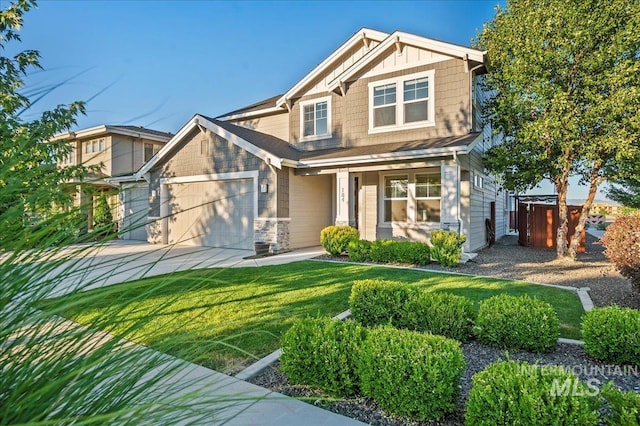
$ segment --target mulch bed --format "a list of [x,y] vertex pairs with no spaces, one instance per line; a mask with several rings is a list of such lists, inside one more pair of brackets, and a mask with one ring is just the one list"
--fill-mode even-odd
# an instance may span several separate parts
[[[308,402],[334,412],[374,425],[384,426],[415,425],[463,425],[465,407],[471,385],[472,375],[494,362],[506,358],[505,351],[480,344],[473,340],[462,345],[463,351],[467,365],[460,382],[461,390],[456,412],[439,421],[425,422],[415,422],[388,415],[373,401],[364,397],[337,399],[333,399],[310,387],[292,385],[278,368],[279,364],[277,363],[249,381],[255,384],[286,395],[304,399]],[[579,376],[582,380],[597,379],[601,385],[612,380],[622,390],[640,392],[640,367],[635,366],[619,367],[598,362],[588,357],[580,346],[559,343],[554,351],[544,354],[537,354],[519,351],[509,351],[508,356],[510,360],[525,361],[542,365],[563,365]]]
[[[629,281],[620,275],[603,254],[603,249],[597,238],[587,234],[585,254],[579,254],[577,261],[555,259],[555,252],[522,247],[517,244],[517,237],[510,236],[504,237],[491,247],[480,251],[477,258],[455,268],[446,268],[434,263],[422,269],[513,279],[541,283],[590,288],[590,294],[596,306],[605,306],[613,304],[640,309],[640,292],[634,291]],[[290,384],[285,376],[278,368],[278,362],[250,381],[256,384],[287,395],[306,399],[311,403],[340,414],[374,425],[464,425],[464,408],[471,384],[471,377],[491,363],[506,357],[505,351],[471,341],[462,345],[467,365],[460,382],[461,391],[456,413],[436,422],[414,422],[387,415],[371,400],[360,397],[356,398],[332,399],[315,389]],[[509,359],[544,365],[564,365],[583,380],[596,379],[601,385],[612,380],[620,389],[640,392],[640,367],[635,366],[618,368],[591,359],[580,346],[559,343],[554,351],[544,354],[537,354],[510,350],[508,354]],[[335,257],[327,255],[318,259],[349,261],[347,257]]]

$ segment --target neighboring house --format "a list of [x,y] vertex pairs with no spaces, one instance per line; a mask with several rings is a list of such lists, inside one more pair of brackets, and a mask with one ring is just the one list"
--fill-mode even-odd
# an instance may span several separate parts
[[271,243],[273,252],[319,244],[320,229],[333,224],[355,226],[363,239],[393,238],[426,241],[434,229],[450,229],[467,235],[466,251],[486,246],[485,219],[490,219],[493,202],[496,237],[506,233],[506,194],[498,191],[495,181],[483,169],[482,156],[491,143],[491,131],[479,121],[476,83],[485,71],[484,52],[402,32],[386,33],[362,28],[285,93],[213,119],[197,113],[130,181],[143,180],[149,185],[149,238],[152,242],[179,243],[251,249],[256,241]]
[[[72,148],[68,156],[60,162],[61,166],[68,165],[101,166],[98,173],[89,175],[83,183],[76,182],[76,204],[82,207],[90,229],[93,223],[94,201],[99,196],[104,193],[108,194],[109,204],[118,212],[114,215],[119,224],[121,230],[140,218],[125,213],[122,197],[118,197],[116,186],[108,180],[115,177],[129,175],[140,169],[143,164],[151,159],[171,138],[173,134],[136,126],[118,125],[103,125],[94,127],[55,135],[54,140],[64,139],[71,144]],[[142,226],[125,235],[125,238],[146,240],[146,230]],[[140,202],[148,205],[147,196],[145,186]]]

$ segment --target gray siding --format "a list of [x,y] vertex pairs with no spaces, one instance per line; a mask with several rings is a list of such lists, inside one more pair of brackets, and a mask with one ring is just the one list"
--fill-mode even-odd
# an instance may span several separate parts
[[[358,80],[350,84],[345,97],[331,93],[332,125],[332,138],[311,142],[300,142],[300,102],[328,95],[324,93],[301,97],[294,104],[290,116],[290,141],[302,149],[309,150],[325,148],[331,146],[358,146],[424,139],[467,134],[471,129],[470,104],[470,74],[465,71],[465,65],[462,60],[453,59]],[[374,134],[368,134],[369,97],[368,82],[397,77],[424,71],[435,69],[434,101],[435,105],[435,126],[409,130],[400,130]]]
[[[261,159],[242,149],[218,135],[212,134],[206,135],[196,129],[186,137],[185,141],[178,145],[165,161],[155,167],[151,174],[149,191],[151,204],[151,216],[159,217],[160,211],[159,191],[160,177],[179,177],[259,170],[258,185],[264,184],[268,185],[268,192],[258,194],[258,217],[274,217],[277,211],[276,200],[276,194],[278,185],[276,172],[271,170]],[[157,195],[155,199],[151,196],[155,189]],[[283,211],[285,206],[280,206]]]

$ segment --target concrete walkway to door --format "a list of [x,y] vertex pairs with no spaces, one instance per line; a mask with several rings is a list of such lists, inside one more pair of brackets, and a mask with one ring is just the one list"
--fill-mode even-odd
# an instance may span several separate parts
[[61,295],[74,288],[89,289],[184,270],[218,267],[222,268],[245,267],[253,267],[283,264],[313,258],[325,252],[322,246],[295,250],[287,253],[255,259],[243,259],[253,255],[254,251],[225,248],[216,248],[181,245],[153,245],[141,242],[121,241],[113,241],[101,246],[70,249],[61,256],[73,256],[50,273],[50,277],[66,276],[52,295]]

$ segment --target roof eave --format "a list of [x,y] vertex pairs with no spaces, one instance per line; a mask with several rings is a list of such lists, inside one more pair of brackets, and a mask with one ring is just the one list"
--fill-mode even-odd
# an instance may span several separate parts
[[362,28],[351,37],[323,61],[319,64],[309,73],[299,81],[276,102],[276,106],[280,107],[286,104],[286,102],[297,94],[301,90],[309,84],[316,78],[329,66],[342,55],[352,48],[365,37],[380,42],[386,38],[389,34],[383,32],[367,28]]

